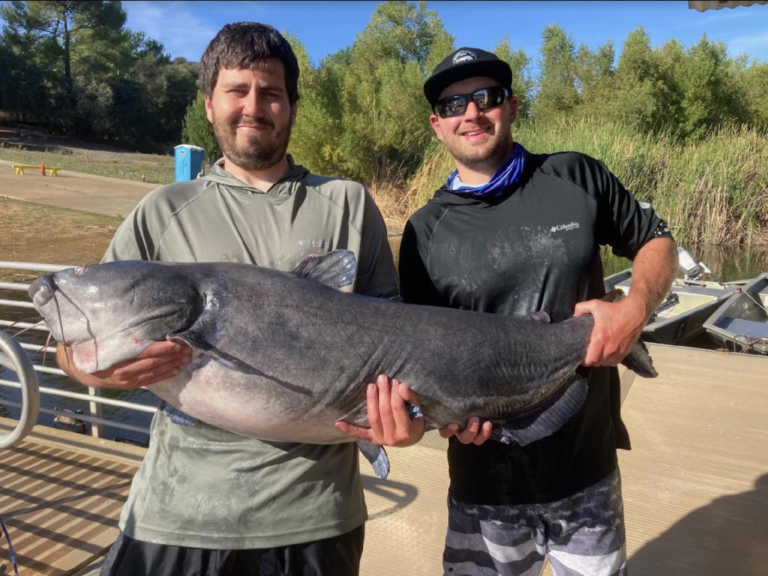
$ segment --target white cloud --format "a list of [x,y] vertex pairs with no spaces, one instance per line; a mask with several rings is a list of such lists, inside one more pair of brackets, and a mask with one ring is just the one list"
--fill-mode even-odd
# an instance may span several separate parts
[[768,51],[768,33],[749,35],[740,36],[733,38],[728,42],[729,52],[733,55],[738,55],[742,53],[747,53],[753,57],[765,56]]
[[142,31],[150,38],[160,41],[173,57],[182,56],[189,60],[198,61],[207,45],[221,27],[215,23],[209,22],[193,13],[189,8],[191,4],[183,2],[165,2],[135,1],[122,3],[128,14],[126,26],[133,31]]

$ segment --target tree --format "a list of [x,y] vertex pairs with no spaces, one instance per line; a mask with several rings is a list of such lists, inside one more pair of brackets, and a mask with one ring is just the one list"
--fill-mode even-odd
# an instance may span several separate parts
[[615,99],[616,94],[614,61],[615,55],[612,42],[608,41],[599,47],[597,51],[593,51],[584,45],[580,45],[576,53],[575,68],[575,84],[580,96],[579,112],[581,116],[587,116],[602,119],[610,116],[610,109]]
[[686,56],[675,69],[675,74],[681,88],[684,118],[682,128],[686,135],[696,137],[704,135],[711,127],[727,124],[741,123],[749,121],[749,109],[746,95],[742,91],[742,86],[737,80],[738,63],[728,58],[726,45],[720,41],[716,43],[709,40],[705,34],[696,45],[690,48]]
[[768,129],[768,100],[765,95],[768,94],[768,63],[762,62],[753,62],[748,66],[744,62],[739,76],[749,116],[752,122],[757,126],[765,130]]
[[[631,32],[626,41],[619,59],[616,76],[617,95],[612,110],[612,116],[618,121],[634,125],[643,131],[677,130],[681,122],[680,93],[673,71],[666,63],[664,52],[654,51],[650,45],[650,38],[640,26]],[[674,55],[677,46],[671,45],[665,49],[669,55]]]
[[523,50],[512,51],[509,38],[505,35],[497,45],[493,51],[500,59],[506,61],[510,66],[512,70],[512,91],[519,101],[518,110],[518,116],[521,118],[526,118],[530,115],[532,102],[531,101],[535,84],[530,72],[530,60]]
[[39,38],[49,44],[52,51],[60,56],[64,71],[63,76],[67,100],[73,109],[76,104],[74,94],[74,84],[72,72],[72,61],[73,45],[81,34],[91,32],[94,37],[106,38],[114,35],[124,26],[127,16],[119,1],[97,1],[81,2],[70,0],[45,0],[25,3],[25,8],[28,12],[32,28]]
[[28,122],[37,114],[46,109],[50,103],[49,91],[46,86],[43,72],[46,63],[40,61],[43,56],[37,48],[35,38],[31,31],[32,25],[24,2],[15,1],[0,5],[0,15],[5,21],[5,26],[1,37],[5,52],[5,62],[6,70],[3,75],[0,89],[3,95],[3,108],[11,112],[17,121]]
[[222,155],[212,127],[207,118],[204,97],[199,91],[194,101],[190,104],[183,122],[182,135],[182,143],[199,146],[205,150],[207,158],[217,160]]
[[543,30],[539,61],[540,71],[539,86],[534,105],[534,116],[544,119],[574,112],[580,101],[579,95],[576,87],[574,42],[559,25],[549,25]]
[[324,59],[319,67],[313,66],[304,46],[296,36],[286,33],[286,38],[291,44],[297,57],[300,69],[299,88],[300,97],[296,124],[293,128],[289,151],[297,161],[314,172],[324,174],[339,174],[343,156],[341,151],[342,129],[342,89],[345,72],[349,64],[349,49],[342,50]]
[[445,31],[437,14],[427,9],[425,1],[417,4],[409,2],[386,2],[379,5],[367,26],[358,36],[349,54],[349,64],[345,74],[342,95],[341,173],[366,181],[385,179],[396,173],[408,176],[416,170],[431,140],[431,133],[427,120],[430,110],[422,92],[423,82],[436,64],[453,49],[453,38]]

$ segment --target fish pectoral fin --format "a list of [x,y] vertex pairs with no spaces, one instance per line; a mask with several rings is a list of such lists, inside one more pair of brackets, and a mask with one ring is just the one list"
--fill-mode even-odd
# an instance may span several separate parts
[[200,352],[209,356],[222,365],[231,370],[247,374],[260,376],[296,393],[311,397],[313,393],[311,389],[291,383],[266,373],[234,356],[231,355],[212,345],[198,333],[194,331],[188,331],[168,335],[167,340],[175,342],[181,342]]
[[193,349],[210,356],[228,368],[234,370],[242,372],[248,372],[252,367],[233,356],[224,352],[211,344],[202,336],[198,332],[186,331],[188,332],[175,333],[167,337],[167,340],[174,342],[181,342],[186,344]]
[[518,415],[492,420],[493,429],[490,437],[505,444],[513,443],[523,446],[552,435],[580,410],[584,403],[587,395],[588,387],[586,378],[578,376],[571,383],[563,386],[557,397],[549,400],[543,405],[530,411],[524,415]]
[[316,255],[311,255],[305,258],[293,271],[295,275],[312,280],[336,289],[352,284],[357,272],[357,263],[353,252],[346,250],[336,250],[328,254],[320,256]]
[[162,412],[169,417],[172,422],[180,426],[189,427],[195,426],[198,422],[198,420],[164,401],[161,406]]
[[542,310],[543,311],[537,311],[530,314],[529,317],[534,320],[543,323],[547,324],[551,323],[551,319],[550,315],[546,312]]
[[377,477],[381,479],[386,479],[390,470],[390,465],[387,454],[383,446],[372,443],[364,440],[358,439],[356,442],[361,452],[370,463]]

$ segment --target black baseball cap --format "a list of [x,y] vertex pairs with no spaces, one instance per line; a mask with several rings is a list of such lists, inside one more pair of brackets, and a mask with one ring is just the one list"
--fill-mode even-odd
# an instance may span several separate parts
[[433,108],[439,96],[445,88],[456,82],[474,77],[485,76],[496,80],[511,93],[512,73],[510,65],[492,53],[481,49],[463,47],[455,51],[438,64],[424,84],[424,94]]

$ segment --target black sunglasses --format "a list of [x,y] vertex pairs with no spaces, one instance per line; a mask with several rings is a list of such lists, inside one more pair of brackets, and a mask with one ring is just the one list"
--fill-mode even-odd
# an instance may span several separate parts
[[445,118],[460,116],[464,114],[471,98],[479,110],[484,110],[501,105],[510,95],[508,90],[504,87],[496,86],[481,89],[471,94],[460,94],[454,95],[438,100],[435,105],[434,110],[440,117]]

